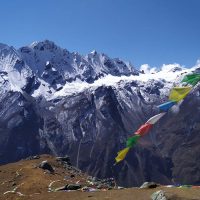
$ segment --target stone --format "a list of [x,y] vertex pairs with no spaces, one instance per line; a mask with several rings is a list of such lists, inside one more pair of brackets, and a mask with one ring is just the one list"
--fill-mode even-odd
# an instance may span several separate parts
[[67,185],[59,187],[54,190],[56,193],[56,191],[60,191],[67,190],[67,186],[69,185]]
[[101,189],[105,187],[103,186],[105,185],[99,184],[95,187],[98,189]]
[[16,183],[14,182],[12,182],[12,186],[16,186]]
[[34,155],[36,156],[30,156],[27,158],[25,159],[28,160],[32,160],[39,159],[41,157],[38,155]]
[[151,196],[151,200],[167,200],[168,198],[166,196],[164,191],[162,190],[161,190],[154,192]]
[[81,188],[82,186],[79,184],[68,184],[64,186],[62,186],[60,187],[55,189],[54,191],[58,191],[69,190],[77,190]]
[[85,186],[81,188],[81,190],[87,192],[85,191],[89,191],[89,187]]
[[47,162],[49,161],[43,161],[39,164],[39,168],[43,168],[41,169],[47,170],[52,173],[54,172],[54,170],[52,166]]
[[70,157],[69,156],[65,156],[63,157],[56,157],[56,161],[60,161],[70,163]]
[[71,174],[70,177],[73,178],[76,176],[73,174]]
[[81,188],[82,186],[79,184],[70,184],[67,186],[67,190],[77,190]]
[[36,155],[31,158],[35,159],[39,159],[41,157],[38,155]]
[[142,189],[149,189],[147,188],[151,189],[149,188],[155,188],[159,186],[159,184],[152,182],[145,182],[139,187]]

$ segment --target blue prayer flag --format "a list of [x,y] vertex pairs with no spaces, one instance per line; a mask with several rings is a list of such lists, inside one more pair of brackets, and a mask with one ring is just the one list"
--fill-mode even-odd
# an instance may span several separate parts
[[172,101],[168,101],[170,102],[167,102],[158,106],[157,106],[161,111],[165,111],[165,112],[169,110],[172,106],[176,104],[176,102]]

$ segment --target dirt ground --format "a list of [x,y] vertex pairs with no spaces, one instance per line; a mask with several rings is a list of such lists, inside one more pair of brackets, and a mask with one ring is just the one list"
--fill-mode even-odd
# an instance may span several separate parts
[[[28,160],[23,160],[18,162],[0,166],[0,199],[5,200],[67,200],[125,200],[148,200],[153,192],[160,190],[164,191],[169,195],[171,200],[200,200],[200,188],[196,187],[184,188],[168,188],[164,186],[152,189],[127,188],[123,189],[113,189],[109,190],[105,189],[101,189],[100,191],[91,192],[75,191],[70,191],[48,192],[50,187],[52,189],[68,184],[74,183],[78,183],[84,186],[89,186],[87,179],[87,174],[82,173],[73,169],[69,170],[64,169],[62,165],[56,161],[54,157],[47,155],[43,155],[40,159]],[[38,168],[39,162],[46,160],[55,168],[55,173],[50,173],[42,169]]]
[[152,193],[161,189],[165,191],[170,194],[171,198],[169,199],[174,200],[200,200],[200,189],[182,189],[168,188],[164,188],[160,187],[162,188],[148,189],[136,189],[132,188],[120,190],[99,191],[97,192],[83,192],[79,191],[67,192],[54,192],[50,193],[44,192],[39,194],[33,194],[22,197],[21,197],[16,194],[10,194],[2,196],[1,199],[14,200],[29,200],[27,199],[34,200],[81,200],[130,200],[150,200],[150,197]]

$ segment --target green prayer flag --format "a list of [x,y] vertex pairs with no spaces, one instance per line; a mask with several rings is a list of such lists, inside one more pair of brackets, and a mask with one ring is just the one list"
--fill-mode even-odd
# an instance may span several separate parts
[[126,146],[129,147],[133,147],[137,142],[140,137],[140,135],[135,135],[132,137],[128,138],[127,143],[126,141]]
[[195,86],[200,80],[200,74],[188,74],[187,76],[186,74],[181,82],[183,82],[193,85],[191,86]]

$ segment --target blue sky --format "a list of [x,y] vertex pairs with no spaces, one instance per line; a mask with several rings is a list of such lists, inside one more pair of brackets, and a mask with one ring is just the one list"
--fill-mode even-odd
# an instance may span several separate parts
[[179,63],[188,67],[193,66],[200,57],[200,0],[36,0],[32,1],[24,0],[12,0],[8,1],[0,0],[0,17],[1,21],[0,28],[0,42],[13,46],[17,48],[31,43],[34,41],[40,41],[46,39],[52,40],[58,45],[71,51],[76,51],[84,55],[95,49],[99,52],[103,52],[112,57],[119,57],[127,61],[131,61],[137,68],[142,64],[147,63],[151,66],[159,66],[163,64],[175,63]]

